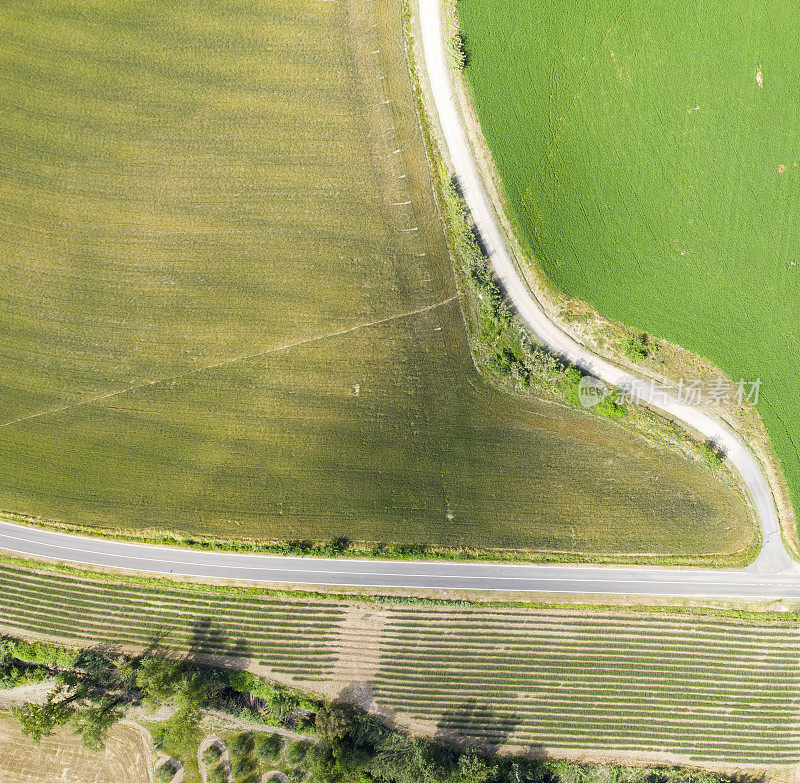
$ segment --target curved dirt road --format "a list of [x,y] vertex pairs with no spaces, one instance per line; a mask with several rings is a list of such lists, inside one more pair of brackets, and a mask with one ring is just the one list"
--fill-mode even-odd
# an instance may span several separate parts
[[[440,125],[451,163],[495,271],[506,293],[532,331],[551,349],[592,375],[617,388],[630,390],[640,379],[596,356],[570,337],[551,321],[519,273],[506,244],[480,176],[456,105],[444,48],[440,0],[418,0],[425,66]],[[763,547],[754,565],[760,572],[787,573],[800,570],[785,548],[781,536],[775,503],[768,483],[754,455],[731,429],[707,414],[671,396],[664,395],[657,407],[687,424],[720,447],[742,476],[754,501],[761,527]]]

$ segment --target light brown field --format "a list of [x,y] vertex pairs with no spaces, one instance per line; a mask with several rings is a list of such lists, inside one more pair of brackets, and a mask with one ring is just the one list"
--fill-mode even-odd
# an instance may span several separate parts
[[29,739],[21,735],[14,720],[7,714],[0,714],[0,781],[4,783],[149,783],[153,780],[150,774],[149,751],[142,736],[132,726],[118,725],[112,729],[105,752],[93,753],[84,748],[79,739],[74,737],[66,730],[59,731],[56,735],[43,739],[39,747],[34,746]]

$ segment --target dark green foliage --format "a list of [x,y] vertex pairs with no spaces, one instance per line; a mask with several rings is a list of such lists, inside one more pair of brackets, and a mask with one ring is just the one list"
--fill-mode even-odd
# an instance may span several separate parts
[[157,783],[169,783],[175,775],[176,769],[170,761],[167,761],[155,770],[155,776]]
[[255,740],[252,732],[246,732],[237,736],[229,745],[229,751],[232,758],[241,758],[248,757],[253,751],[255,747]]
[[294,765],[300,764],[305,758],[308,752],[310,745],[308,742],[301,741],[297,741],[290,744],[286,750],[286,754],[285,755],[287,763]]
[[268,734],[263,737],[258,745],[257,751],[257,755],[260,760],[267,763],[272,762],[279,758],[283,748],[284,742],[283,737],[277,734]]
[[207,783],[227,783],[227,777],[224,765],[219,765],[208,771],[207,777]]
[[6,689],[14,687],[27,681],[23,670],[12,664],[6,664],[0,667],[0,689]]
[[648,343],[649,339],[647,334],[640,334],[634,337],[629,337],[624,340],[621,347],[624,355],[631,361],[637,363],[645,359],[649,354]]
[[211,744],[202,752],[202,761],[208,766],[212,766],[221,758],[222,752],[216,744]]
[[288,773],[288,777],[291,783],[300,783],[305,777],[306,773],[304,769],[300,768],[295,768]]
[[346,708],[339,705],[334,705],[321,708],[316,715],[315,725],[318,735],[324,739],[331,740],[335,740],[342,739],[348,735],[352,727],[352,721],[350,711]]
[[350,712],[349,717],[350,728],[346,735],[338,739],[322,739],[310,748],[302,767],[314,783],[336,783],[340,781],[393,783],[610,783],[729,783],[729,779],[722,776],[677,768],[633,769],[482,755],[472,748],[464,752],[426,740],[410,737],[388,728],[364,713]]
[[232,764],[232,770],[234,777],[238,778],[248,775],[257,770],[257,763],[248,755],[247,755],[235,760]]
[[182,668],[180,662],[169,658],[152,656],[146,658],[141,661],[135,675],[136,683],[143,695],[144,701],[147,706],[154,709],[160,706],[174,695],[180,679]]

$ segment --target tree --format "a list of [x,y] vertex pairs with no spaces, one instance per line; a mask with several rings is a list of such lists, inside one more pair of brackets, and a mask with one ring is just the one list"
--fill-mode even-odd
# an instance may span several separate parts
[[11,712],[18,722],[22,734],[30,738],[35,745],[39,744],[42,738],[51,735],[56,727],[65,725],[76,711],[70,699],[56,700],[57,691],[50,694],[44,704],[25,703],[21,706],[11,706]]
[[227,783],[227,776],[223,765],[219,765],[209,771],[206,778],[207,783]]
[[153,734],[156,745],[161,749],[185,749],[197,744],[200,735],[199,728],[201,715],[197,710],[190,711],[178,710],[169,718],[161,722],[154,730]]
[[230,744],[229,749],[232,756],[237,757],[247,757],[253,752],[255,745],[255,740],[253,734],[250,732],[246,732],[237,736]]
[[469,750],[468,752],[460,756],[458,760],[455,778],[460,783],[485,783],[490,777],[492,773],[492,769],[486,761],[473,750]]
[[466,64],[466,53],[462,37],[459,33],[455,33],[447,40],[447,45],[450,62],[452,68],[459,71],[463,70]]
[[212,766],[221,758],[222,752],[218,746],[214,744],[207,747],[203,752],[202,757],[203,762],[208,766]]
[[141,660],[135,674],[136,685],[140,688],[143,694],[145,704],[154,710],[174,695],[178,682],[181,676],[181,662],[164,657],[150,656]]
[[174,777],[177,771],[171,761],[167,761],[155,770],[155,775],[157,783],[169,783]]
[[99,703],[88,707],[83,710],[75,712],[72,717],[73,733],[80,737],[84,746],[93,751],[99,751],[104,748],[109,729],[124,716],[118,697],[106,696],[101,698]]
[[233,765],[232,770],[235,777],[242,777],[256,770],[257,768],[257,764],[253,759],[248,756],[241,757]]
[[315,721],[315,726],[320,737],[329,740],[342,739],[348,735],[352,727],[352,721],[349,712],[340,706],[336,705],[321,708],[317,713]]
[[306,757],[310,744],[304,741],[296,741],[289,745],[286,752],[286,759],[289,764],[294,765],[300,764]]
[[268,734],[261,742],[258,749],[258,757],[265,762],[271,762],[277,759],[280,755],[283,748],[283,738],[277,734]]

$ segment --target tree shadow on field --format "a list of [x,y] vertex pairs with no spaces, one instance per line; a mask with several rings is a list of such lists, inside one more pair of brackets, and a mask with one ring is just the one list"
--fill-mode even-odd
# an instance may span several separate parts
[[397,727],[395,709],[379,704],[375,697],[373,685],[371,681],[353,681],[340,690],[336,697],[335,702],[349,705],[379,718],[382,724],[393,730]]
[[[234,640],[219,627],[215,627],[212,620],[207,617],[191,624],[188,644],[187,659],[192,660],[204,659],[245,658],[252,658],[252,652],[249,642],[241,637]],[[220,665],[227,668],[231,665],[222,660]]]
[[443,713],[438,723],[435,736],[436,740],[462,750],[473,747],[487,754],[493,754],[508,741],[519,723],[516,717],[498,715],[487,703],[480,703],[475,699],[468,699],[462,704]]

